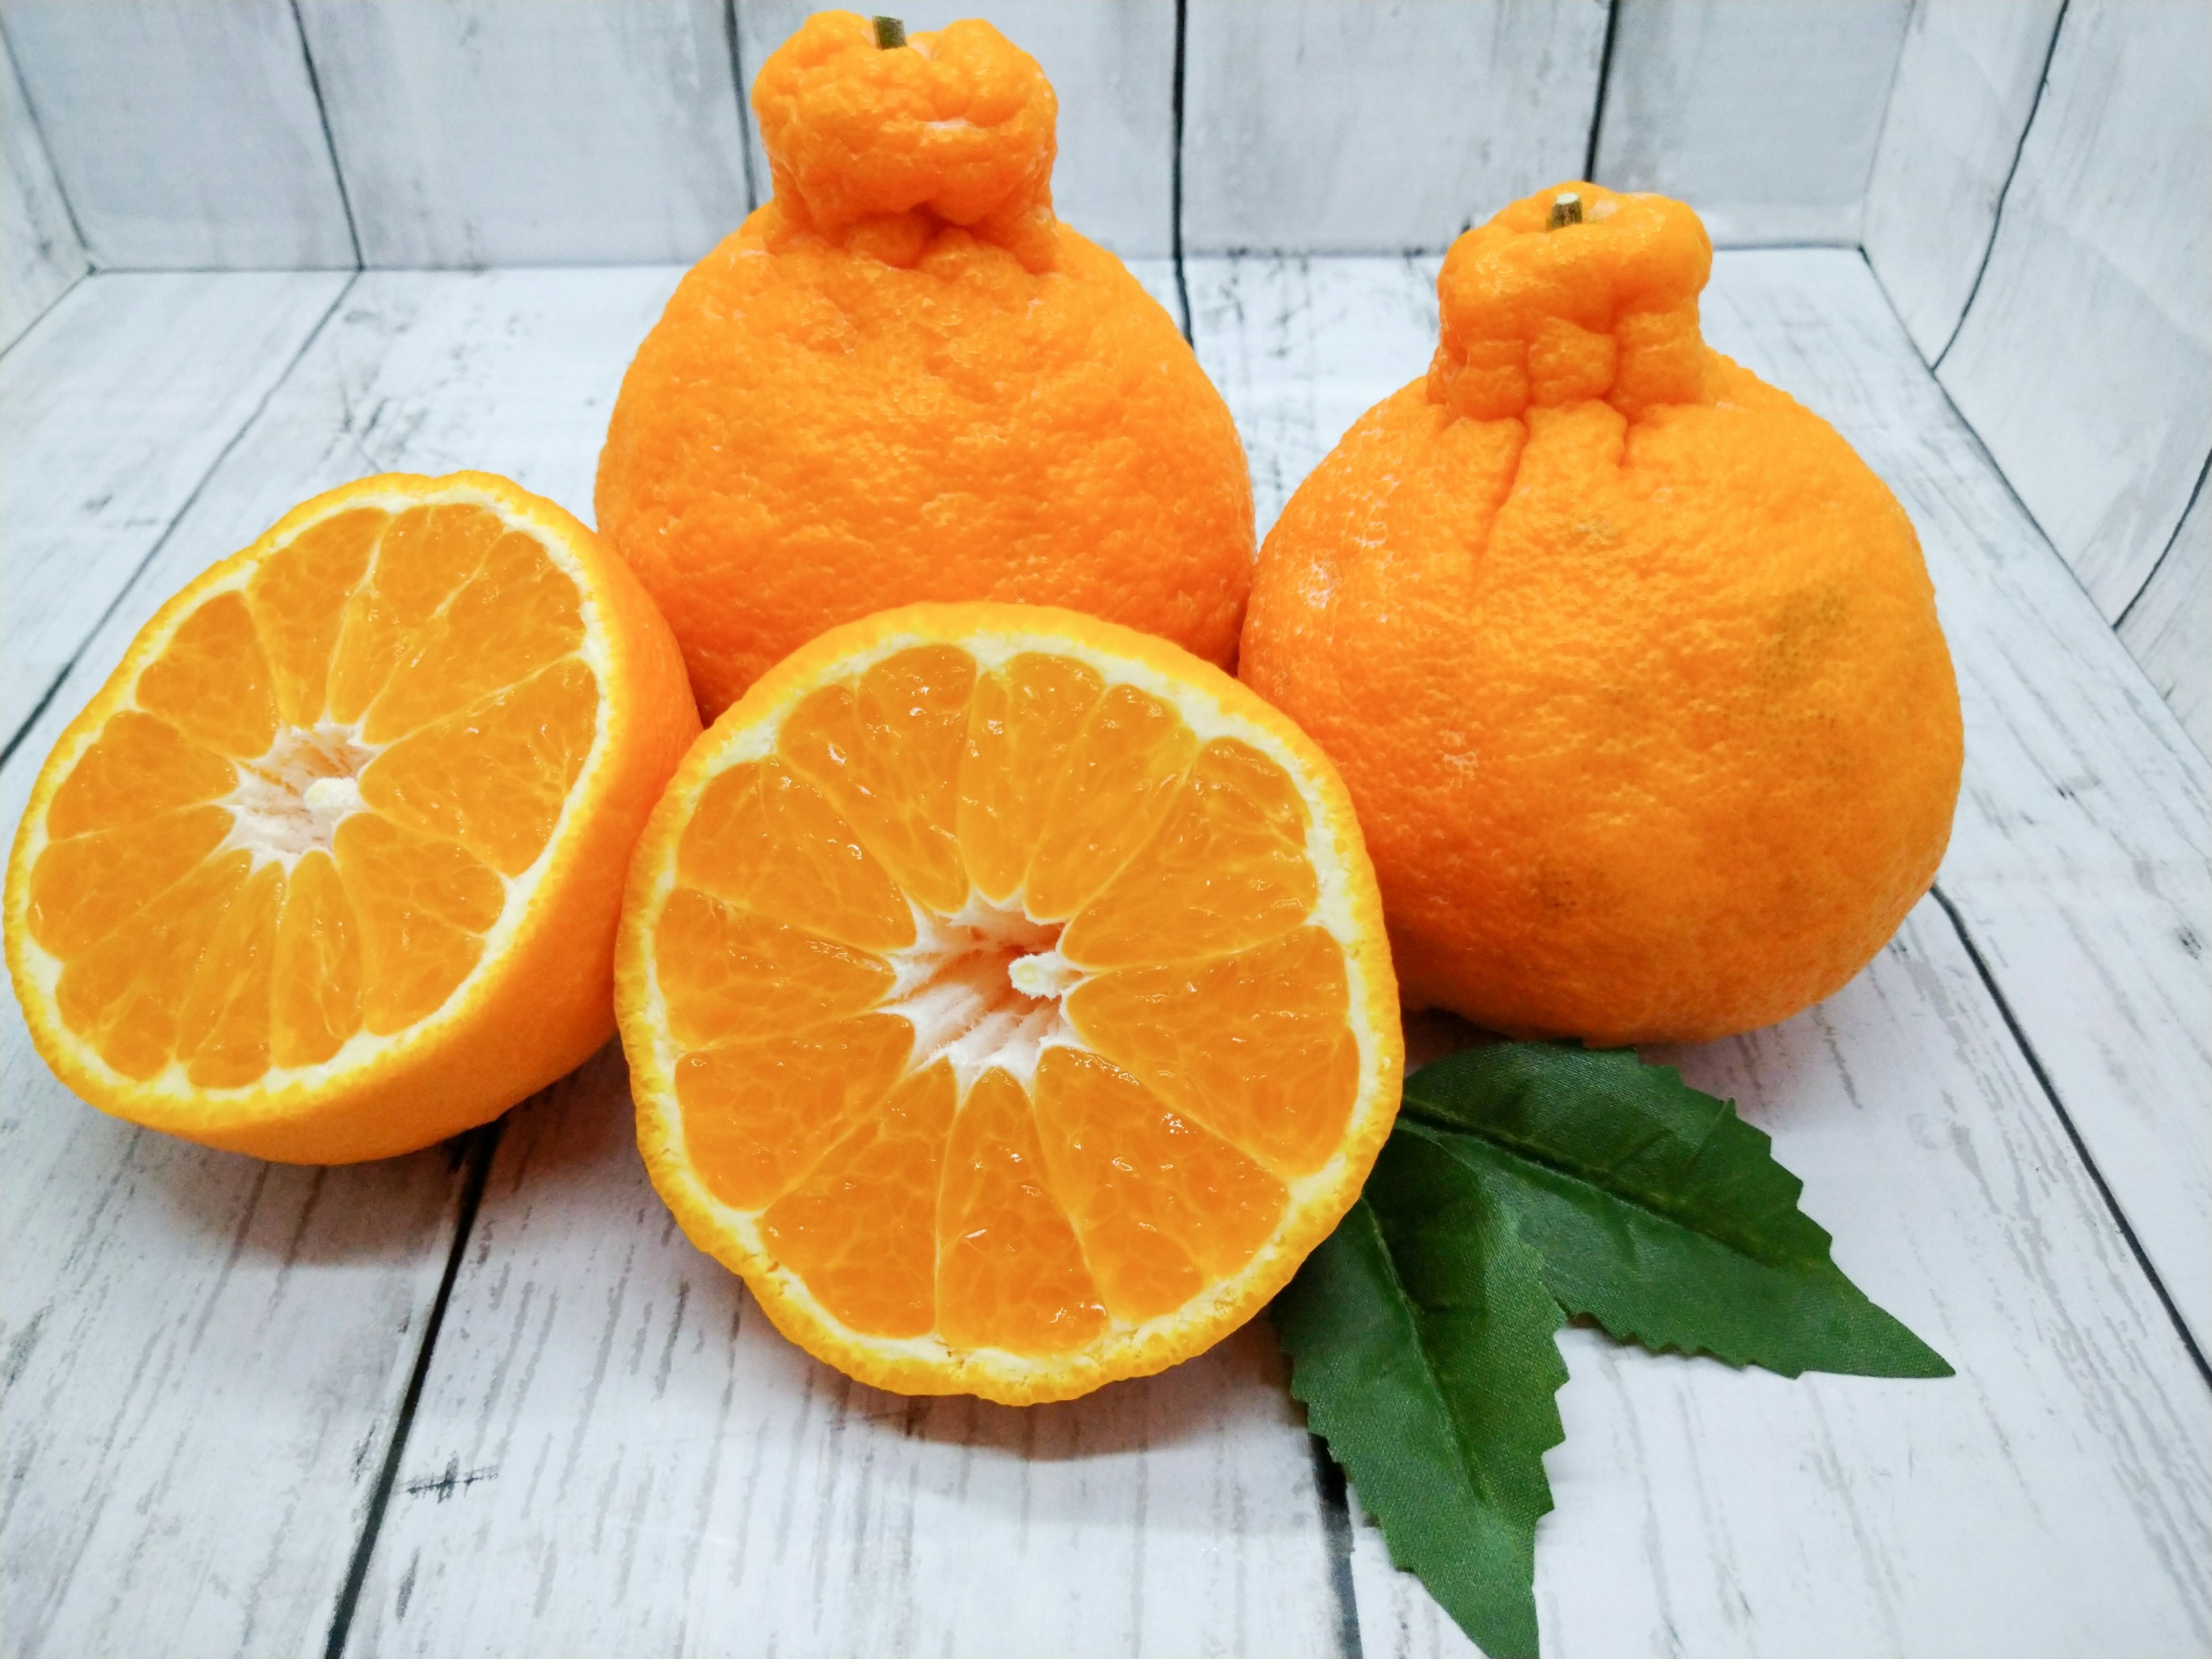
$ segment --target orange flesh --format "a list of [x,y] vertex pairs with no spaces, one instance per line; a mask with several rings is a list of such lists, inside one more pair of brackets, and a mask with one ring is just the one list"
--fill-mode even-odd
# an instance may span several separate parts
[[577,586],[538,542],[483,507],[463,504],[406,509],[354,508],[313,525],[261,562],[243,586],[212,595],[188,615],[55,793],[30,883],[30,934],[63,964],[56,994],[64,1020],[120,1073],[146,1081],[178,1065],[195,1088],[245,1087],[270,1070],[327,1061],[356,1033],[398,1033],[439,1009],[477,961],[507,902],[507,884],[542,854],[598,731],[599,681],[578,653],[586,637]]
[[905,650],[804,699],[782,722],[772,756],[732,763],[701,789],[678,850],[674,885],[652,935],[690,1162],[718,1200],[755,1217],[765,1247],[835,1318],[859,1334],[1043,1355],[1077,1349],[1105,1330],[1170,1314],[1249,1261],[1285,1214],[1293,1182],[1322,1169],[1339,1148],[1358,1097],[1358,1060],[1343,947],[1312,919],[1318,896],[1304,798],[1273,759],[1234,738],[1202,742],[1172,706],[1073,659],[1031,652],[988,671],[957,647]]

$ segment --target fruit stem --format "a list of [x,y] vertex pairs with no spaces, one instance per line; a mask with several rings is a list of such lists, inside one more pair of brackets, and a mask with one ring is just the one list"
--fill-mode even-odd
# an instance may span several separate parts
[[1584,216],[1582,200],[1578,193],[1571,191],[1559,192],[1552,204],[1547,227],[1548,230],[1556,230],[1568,225],[1583,223]]
[[876,45],[878,50],[890,50],[907,45],[905,28],[902,20],[894,16],[878,15],[872,18]]

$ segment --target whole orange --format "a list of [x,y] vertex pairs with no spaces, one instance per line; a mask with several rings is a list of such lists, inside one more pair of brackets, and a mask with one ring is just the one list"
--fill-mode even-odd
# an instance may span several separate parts
[[1571,184],[1514,204],[1453,246],[1439,279],[1443,336],[1428,374],[1368,411],[1293,496],[1262,548],[1243,644],[1242,676],[1307,729],[1342,769],[1378,872],[1401,983],[1411,1005],[1439,1005],[1504,1033],[1578,1036],[1597,1043],[1702,1040],[1779,1020],[1837,989],[1873,956],[1930,884],[1947,841],[1960,775],[1963,737],[1955,683],[1913,527],[1888,489],[1827,423],[1702,343],[1698,308],[1711,248],[1698,217],[1680,203]]
[[1037,64],[985,23],[965,21],[880,50],[867,21],[836,11],[815,15],[764,63],[752,96],[774,175],[774,198],[686,276],[626,374],[601,459],[596,494],[599,527],[654,594],[678,636],[703,713],[711,720],[775,662],[830,626],[910,600],[996,599],[1066,605],[1164,636],[1220,665],[1233,659],[1254,552],[1249,473],[1229,413],[1170,319],[1116,259],[1056,220],[1049,195],[1057,100]]

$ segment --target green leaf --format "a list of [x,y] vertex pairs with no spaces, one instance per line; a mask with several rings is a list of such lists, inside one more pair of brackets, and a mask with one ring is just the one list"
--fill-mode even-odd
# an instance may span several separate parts
[[1472,1175],[1542,1258],[1545,1283],[1570,1312],[1590,1315],[1615,1336],[1796,1376],[1806,1370],[1916,1378],[1952,1375],[1952,1367],[1900,1322],[1869,1301],[1832,1262],[1829,1235],[1796,1208],[1802,1183],[1771,1158],[1769,1137],[1736,1116],[1732,1103],[1688,1088],[1674,1069],[1642,1064],[1631,1051],[1594,1051],[1567,1044],[1506,1043],[1462,1051],[1427,1066],[1407,1079],[1400,1133],[1421,1134]]
[[1540,1262],[1466,1166],[1426,1137],[1393,1134],[1355,1206],[1273,1304],[1273,1316],[1292,1364],[1291,1388],[1384,1534],[1394,1563],[1417,1574],[1438,1601],[1492,1659],[1538,1652],[1533,1581],[1534,1523],[1553,1504],[1541,1455],[1565,1437],[1553,1396],[1568,1375],[1553,1339],[1564,1321],[1540,1276]]

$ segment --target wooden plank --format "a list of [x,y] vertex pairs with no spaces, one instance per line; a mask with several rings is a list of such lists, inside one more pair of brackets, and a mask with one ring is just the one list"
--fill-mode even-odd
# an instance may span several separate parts
[[[103,1120],[68,1098],[33,1055],[12,1003],[0,1026],[0,1190],[9,1218],[8,1271],[0,1291],[9,1409],[1,1425],[0,1572],[14,1652],[320,1652],[447,1253],[458,1179],[440,1154],[317,1174],[198,1150]],[[680,273],[665,267],[565,273],[367,275],[191,503],[0,777],[0,815],[13,823],[44,752],[165,595],[314,491],[374,471],[490,468],[587,514],[598,449],[621,371]]]
[[678,1233],[637,1159],[625,1071],[612,1051],[546,1099],[515,1114],[502,1140],[360,1603],[353,1652],[452,1656],[513,1653],[555,1632],[562,1650],[618,1656],[716,1653],[1307,1653],[1331,1651],[1338,1620],[1308,1443],[1264,1323],[1160,1377],[1115,1385],[1077,1402],[1014,1410],[968,1399],[906,1400],[854,1384],[784,1342],[734,1279]]
[[[988,9],[988,21],[1041,63],[1059,99],[1058,149],[1053,183],[1055,210],[1065,222],[1124,258],[1164,257],[1172,252],[1173,94],[1176,18],[1172,0],[1000,0]],[[737,0],[740,57],[747,94],[763,62],[817,7],[799,0]],[[900,11],[910,33],[936,29],[979,9],[959,0],[920,0]],[[747,103],[748,142],[753,144],[757,196],[765,201],[772,185]]]
[[115,598],[337,301],[348,277],[336,273],[179,273],[100,274],[79,285],[9,357],[0,394],[0,521],[6,525],[9,601],[0,627],[0,738],[11,743]]
[[1865,0],[1842,7],[1826,0],[1620,0],[1596,155],[1595,179],[1614,188],[1662,191],[1697,207],[1717,246],[1785,242],[1855,245],[1888,88],[1907,24],[1909,0]]
[[2202,1351],[2212,1350],[2212,1032],[2205,1019],[2204,941],[2212,938],[2212,769],[2111,633],[1919,362],[1863,262],[1844,255],[1759,254],[1719,262],[1705,306],[1708,338],[1831,418],[1897,492],[1921,533],[1959,677],[1966,729],[1966,775],[1958,817],[1939,880]]
[[1988,252],[2001,200],[2038,95],[2063,0],[1917,0],[1905,35],[1866,194],[1863,247],[1923,359],[1936,361],[1949,345]]
[[90,268],[22,88],[12,52],[0,35],[0,57],[5,76],[0,76],[0,351],[10,345]]
[[301,9],[367,264],[375,267],[641,263],[697,259],[739,223],[749,210],[738,103],[722,0],[307,0]]
[[8,34],[92,263],[102,269],[351,267],[358,262],[298,29],[287,0],[9,0]]
[[2212,754],[2212,508],[2207,508],[2205,485],[2201,476],[2195,496],[2161,562],[2118,624],[2118,633],[2203,752]]
[[2142,585],[2183,515],[2212,434],[2212,307],[2206,305],[2205,272],[2212,268],[2212,105],[2204,86],[2212,56],[2212,8],[2172,4],[2073,6],[2059,27],[2046,90],[2027,133],[1976,297],[1938,369],[1942,382],[2106,617],[2115,620]]
[[[1806,1208],[1834,1229],[1844,1267],[1960,1366],[1954,1382],[1781,1378],[1625,1351],[1586,1330],[1567,1334],[1566,1445],[1547,1460],[1560,1505],[1539,1532],[1539,1599],[1547,1650],[1566,1652],[2033,1653],[2187,1650],[2212,1634],[2212,1399],[1948,917],[1930,902],[1844,992],[1791,1023],[1729,1042],[1659,1056],[1741,1103],[1807,1183]],[[1968,708],[1970,782],[1944,886],[1988,884],[1973,856],[1987,812],[2014,814],[2015,866],[2029,855],[2045,920],[2125,907],[2118,826],[2042,799],[2037,752],[2094,740],[2148,773],[2123,786],[2122,810],[2203,825],[2201,781],[2159,762],[2172,722],[2136,683],[2154,729],[2130,736],[2109,635],[2016,508],[1990,550],[1993,511],[1977,493],[1962,518],[1959,491],[2003,489],[1938,393],[1860,259],[1841,252],[1723,254],[1705,305],[1708,337],[1834,417],[1904,494],[1927,539]],[[1310,433],[1419,374],[1433,337],[1427,268],[1413,263],[1251,260],[1189,271],[1201,356],[1229,398],[1261,474],[1272,432],[1298,446],[1280,470],[1303,471]],[[1363,1643],[1370,1655],[1473,1651],[1360,1520],[1352,1560]],[[2049,1068],[2063,1027],[2112,1036],[2120,1018],[2096,977],[2128,970],[2124,937],[2089,969],[2056,949],[2031,972],[2071,977],[2071,1005],[2022,1016]],[[2171,1160],[2184,1163],[2203,1088],[2161,1102]],[[2043,680],[1998,684],[1991,639],[2008,635]],[[2185,1046],[2202,1015],[2194,1006],[2130,1040]],[[2201,997],[2201,975],[2162,964],[2167,994]],[[2104,1171],[2127,1203],[2149,1171],[2124,1185],[2109,1156]],[[1262,321],[1257,342],[1232,343],[1242,318]],[[2201,1243],[2206,1204],[2181,1213]],[[1917,441],[1923,473],[1903,462]]]
[[1256,9],[1238,0],[1196,0],[1189,6],[1185,95],[1184,246],[1188,252],[1380,252],[1442,248],[1465,227],[1485,220],[1511,199],[1583,173],[1595,108],[1607,9],[1596,0],[1529,6],[1486,0],[1450,5],[1374,6],[1359,0],[1301,0]]

